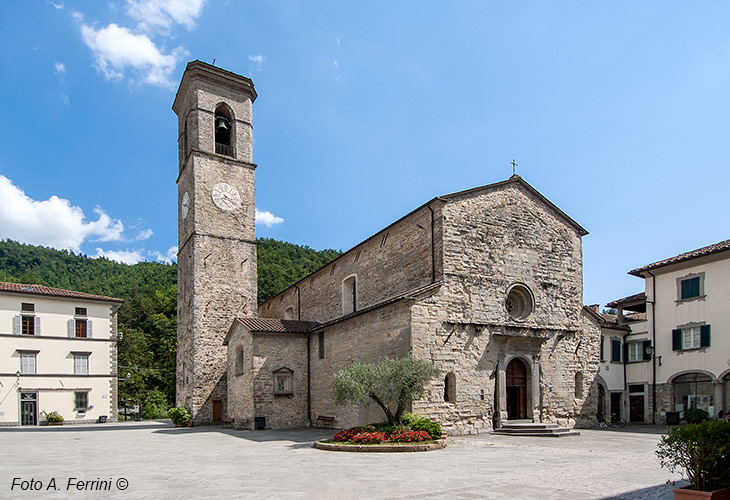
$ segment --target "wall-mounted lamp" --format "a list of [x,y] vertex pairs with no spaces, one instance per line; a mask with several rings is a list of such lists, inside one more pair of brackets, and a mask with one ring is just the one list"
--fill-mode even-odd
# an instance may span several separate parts
[[662,366],[662,356],[658,356],[658,362],[659,366]]

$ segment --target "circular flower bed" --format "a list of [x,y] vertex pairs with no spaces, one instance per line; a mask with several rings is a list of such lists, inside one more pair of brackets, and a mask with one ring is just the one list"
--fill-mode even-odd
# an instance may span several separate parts
[[427,451],[445,447],[445,440],[441,439],[434,440],[428,432],[421,430],[413,430],[406,428],[396,428],[389,432],[383,431],[371,426],[342,430],[336,433],[332,439],[315,442],[313,447],[333,451]]

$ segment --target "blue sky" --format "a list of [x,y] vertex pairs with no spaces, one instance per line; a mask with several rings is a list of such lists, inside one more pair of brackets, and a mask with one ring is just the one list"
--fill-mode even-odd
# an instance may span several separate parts
[[122,0],[99,2],[59,1],[9,2],[0,18],[0,138],[0,237],[125,261],[168,260],[176,253],[176,118],[170,107],[186,61],[199,59],[253,78],[259,97],[254,105],[254,158],[257,168],[257,207],[265,215],[257,226],[257,235],[322,248],[347,249],[434,196],[506,179],[512,174],[510,160],[518,161],[518,173],[590,232],[584,239],[584,301],[601,304],[643,290],[643,282],[626,274],[632,268],[729,238],[728,118],[730,114],[730,4],[723,2],[567,2],[413,2],[267,2],[224,0]]

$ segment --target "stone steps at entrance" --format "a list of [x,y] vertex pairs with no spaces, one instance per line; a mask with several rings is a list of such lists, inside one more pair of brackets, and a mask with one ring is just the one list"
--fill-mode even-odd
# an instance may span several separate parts
[[561,427],[553,423],[542,423],[527,421],[508,421],[499,428],[494,430],[491,434],[503,435],[533,437],[553,437],[576,436],[581,434],[578,432],[566,427]]

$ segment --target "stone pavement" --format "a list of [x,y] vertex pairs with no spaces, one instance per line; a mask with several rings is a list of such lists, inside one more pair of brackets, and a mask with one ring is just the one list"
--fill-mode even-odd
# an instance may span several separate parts
[[[653,427],[628,427],[618,430],[581,430],[581,436],[558,438],[539,438],[486,435],[451,437],[447,449],[423,453],[337,453],[312,449],[312,440],[331,436],[333,432],[307,429],[295,430],[241,431],[211,427],[175,429],[167,422],[138,422],[130,423],[28,428],[0,428],[0,499],[28,498],[201,499],[211,498],[302,499],[348,499],[352,498],[449,499],[673,499],[670,481],[681,478],[661,468],[654,454],[661,430]],[[37,491],[20,490],[21,485],[30,486],[32,478]],[[78,491],[78,485],[102,491]]]

